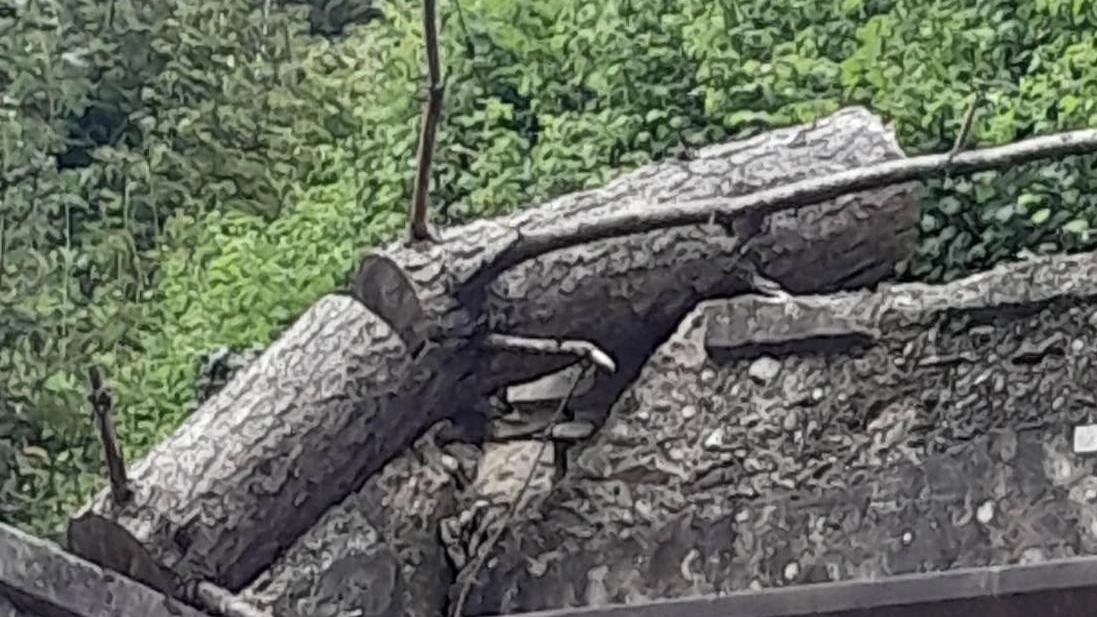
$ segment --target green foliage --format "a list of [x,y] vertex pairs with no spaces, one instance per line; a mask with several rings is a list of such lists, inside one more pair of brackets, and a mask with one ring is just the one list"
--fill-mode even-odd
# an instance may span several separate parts
[[[118,332],[109,326],[126,322],[127,315],[104,302],[92,307],[81,299],[91,266],[98,265],[106,271],[126,258],[130,244],[83,199],[83,179],[78,173],[58,167],[57,157],[68,148],[72,124],[66,121],[88,112],[93,85],[80,46],[82,21],[69,22],[37,3],[27,5],[18,16],[0,16],[0,262],[0,483],[0,516],[15,519],[40,531],[37,523],[48,518],[55,522],[64,512],[62,501],[87,489],[87,477],[73,461],[84,458],[90,431],[72,412],[80,407],[81,361],[98,350],[112,348],[107,339]],[[85,240],[73,232],[78,228],[89,228],[101,247],[91,256]],[[105,54],[105,49],[96,46],[90,53]]]
[[[164,229],[174,215],[200,217],[207,212],[249,212],[268,221],[277,217],[294,183],[314,168],[301,151],[310,145],[330,143],[339,127],[311,123],[312,100],[297,90],[296,54],[305,54],[312,42],[302,6],[267,15],[249,3],[97,2],[74,0],[63,3],[30,2],[0,16],[0,70],[2,159],[0,298],[0,469],[7,483],[0,487],[0,515],[47,534],[102,475],[84,402],[84,376],[90,363],[102,363],[121,385],[142,357],[140,332],[156,329],[147,321]],[[135,422],[145,433],[170,420],[159,414]],[[190,370],[175,374],[181,380],[192,378]]]
[[[1050,132],[1097,125],[1097,5],[1087,2],[968,2],[960,0],[940,0],[933,3],[912,3],[869,18],[857,31],[860,49],[842,63],[841,84],[849,97],[863,101],[895,122],[901,144],[913,151],[944,150],[952,143],[973,84],[987,94],[972,130],[974,143],[999,144]],[[920,279],[948,280],[1016,256],[1021,249],[1073,249],[1091,245],[1090,227],[1097,222],[1097,197],[1093,190],[1092,155],[1025,165],[1002,172],[980,174],[972,178],[929,183],[923,203],[922,240],[912,276]]]
[[[120,434],[132,459],[176,427],[193,402],[200,359],[213,348],[266,346],[320,295],[339,285],[362,248],[394,239],[404,225],[422,103],[423,74],[419,0],[391,0],[375,5],[326,0],[294,4],[197,0],[192,2],[63,0],[52,5],[34,2],[0,19],[0,179],[0,479],[0,517],[46,534],[96,485],[101,470],[82,399],[87,364],[102,362],[114,382]],[[796,0],[791,2],[671,0],[463,0],[466,32],[453,3],[443,3],[442,54],[448,79],[432,192],[436,219],[445,224],[496,214],[589,186],[664,155],[680,144],[701,145],[820,117],[851,103],[867,105],[890,121],[909,154],[949,149],[973,88],[985,92],[970,144],[999,143],[1062,129],[1097,125],[1097,4],[1072,0]],[[923,192],[922,241],[910,278],[945,281],[1042,245],[1058,250],[1090,246],[1097,217],[1092,156],[929,183]]]

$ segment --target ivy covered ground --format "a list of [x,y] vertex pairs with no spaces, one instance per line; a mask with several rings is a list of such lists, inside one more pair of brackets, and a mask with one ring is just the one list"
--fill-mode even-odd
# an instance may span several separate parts
[[[235,0],[59,0],[53,3],[0,1],[0,519],[42,535],[58,534],[67,515],[101,483],[101,459],[85,400],[87,367],[98,362],[113,379],[120,435],[131,460],[172,430],[193,404],[200,361],[212,348],[264,346],[320,295],[340,285],[362,249],[401,233],[411,188],[423,82],[420,4],[409,0],[391,0],[368,6],[348,0],[255,1]],[[847,104],[864,104],[891,122],[908,154],[949,149],[972,92],[984,93],[969,145],[996,144],[1058,130],[1097,126],[1097,3],[1079,0],[612,0],[443,0],[443,57],[448,83],[432,196],[442,225],[487,216],[593,185],[687,145],[702,145],[819,117]],[[1075,250],[1093,245],[1090,229],[1097,226],[1097,173],[1089,156],[926,186],[918,257],[906,278],[946,281],[1028,250]]]

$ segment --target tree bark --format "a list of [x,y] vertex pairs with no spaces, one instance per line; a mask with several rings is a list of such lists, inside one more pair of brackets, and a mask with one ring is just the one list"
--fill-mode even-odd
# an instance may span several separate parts
[[[501,273],[497,280],[482,289],[468,285],[523,233],[563,223],[580,226],[631,212],[672,211],[681,200],[717,199],[904,156],[880,119],[856,107],[816,122],[701,151],[693,161],[667,161],[630,173],[600,189],[567,196],[516,215],[448,230],[440,244],[392,245],[383,253],[366,257],[351,290],[361,304],[337,295],[321,299],[269,349],[130,470],[134,501],[118,508],[102,492],[69,523],[69,544],[76,553],[179,596],[196,581],[207,580],[237,593],[330,508],[353,491],[436,420],[462,415],[498,388],[557,369],[571,360],[493,351],[482,344],[489,333],[590,340],[612,355],[619,370],[588,396],[611,400],[635,375],[645,358],[698,300],[748,291],[752,267],[791,291],[823,291],[873,283],[887,276],[913,252],[917,214],[910,184],[857,193],[801,209],[769,216],[760,233],[711,225],[685,226],[609,239],[547,253]],[[740,256],[749,237],[752,250]]]
[[906,284],[847,294],[795,297],[789,303],[751,296],[703,302],[652,357],[595,438],[570,452],[567,473],[539,510],[507,529],[483,572],[462,571],[460,580],[476,579],[466,615],[506,614],[565,607],[628,603],[861,578],[879,579],[924,570],[1015,564],[1097,554],[1097,513],[1084,495],[1097,481],[1097,460],[1071,452],[1071,429],[1091,422],[1097,388],[1097,252],[1012,263],[947,285]]
[[103,617],[119,615],[157,617],[211,617],[206,614],[125,577],[121,577],[64,551],[60,547],[0,523],[0,615],[23,617]]
[[[632,234],[547,253],[500,273],[481,295],[463,292],[522,236],[561,226],[581,228],[632,213],[673,212],[685,201],[736,197],[800,180],[903,158],[903,153],[880,119],[861,108],[849,108],[811,124],[782,129],[737,142],[703,149],[691,161],[667,160],[622,176],[601,188],[570,195],[501,219],[480,221],[443,232],[443,242],[432,246],[392,245],[381,253],[405,273],[426,317],[419,336],[427,339],[492,331],[506,334],[592,341],[618,362],[618,371],[587,397],[590,405],[607,404],[631,381],[646,355],[671,332],[678,320],[701,299],[738,295],[752,289],[749,264],[791,292],[822,292],[871,284],[885,278],[914,252],[918,212],[910,183],[855,193],[804,208],[769,215],[767,229],[758,234],[736,230],[734,235],[719,225],[693,225]],[[480,385],[488,393],[504,385],[528,380],[570,364],[570,358],[537,357],[507,352],[488,354]],[[399,321],[409,312],[405,301],[388,308],[383,301],[366,303],[386,320]],[[753,240],[746,262],[737,254],[746,236]]]
[[413,449],[392,460],[361,488],[329,511],[276,562],[241,593],[241,599],[281,617],[303,617],[353,615],[365,617],[444,617],[449,586],[455,575],[447,561],[438,531],[440,520],[455,513],[456,494],[455,461],[440,450],[434,440],[442,425],[438,425],[418,440]]
[[350,297],[329,296],[316,303],[286,333],[131,470],[132,501],[119,508],[103,493],[69,522],[68,541],[71,551],[167,592],[181,595],[187,584],[207,579],[234,591],[268,566],[278,552],[307,530],[328,507],[343,498],[417,432],[418,414],[399,395],[402,387],[415,381],[411,357],[391,328]]

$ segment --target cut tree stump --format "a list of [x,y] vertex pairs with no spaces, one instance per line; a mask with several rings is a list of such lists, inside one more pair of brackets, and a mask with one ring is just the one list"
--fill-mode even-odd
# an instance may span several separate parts
[[849,108],[817,122],[703,150],[691,161],[667,161],[641,168],[600,188],[560,198],[515,215],[446,230],[439,244],[396,245],[364,259],[350,297],[325,296],[260,357],[128,471],[135,499],[119,509],[103,491],[69,522],[69,545],[75,553],[174,594],[184,594],[196,582],[205,579],[236,593],[267,567],[329,508],[353,491],[436,421],[452,416],[476,431],[476,407],[490,392],[561,368],[571,359],[493,351],[483,343],[487,333],[588,340],[614,358],[619,369],[587,395],[610,401],[638,372],[645,358],[699,300],[748,292],[755,270],[793,292],[825,291],[871,284],[887,277],[913,254],[917,210],[910,183],[850,195],[766,218],[755,230],[702,223],[610,238],[548,252],[506,268],[517,239],[563,233],[631,213],[675,213],[683,200],[727,198],[794,181],[904,157],[895,140],[878,117],[861,108]]

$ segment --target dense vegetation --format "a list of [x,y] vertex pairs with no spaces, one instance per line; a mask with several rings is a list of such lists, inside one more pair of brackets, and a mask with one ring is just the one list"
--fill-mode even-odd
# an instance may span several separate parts
[[[7,0],[0,4],[0,518],[43,535],[56,534],[66,516],[99,483],[101,464],[84,400],[86,367],[99,362],[113,379],[120,432],[131,459],[173,429],[192,405],[199,363],[215,347],[264,346],[318,296],[340,284],[363,247],[389,240],[402,229],[413,169],[423,75],[418,1],[390,0],[370,7],[345,0],[311,0],[307,3],[174,0]],[[844,104],[862,103],[889,119],[909,153],[948,149],[974,87],[987,94],[973,130],[973,142],[999,143],[1060,129],[1097,126],[1097,3],[1075,0],[792,0],[785,2],[712,0],[464,0],[443,2],[443,58],[449,80],[434,181],[434,200],[443,224],[485,216],[594,184],[668,153],[679,141],[699,145],[826,115]],[[925,190],[920,253],[907,277],[935,281],[950,279],[1027,250],[1063,250],[1089,246],[1097,215],[1095,159],[1083,157],[931,185]]]

